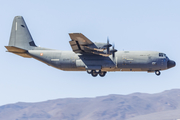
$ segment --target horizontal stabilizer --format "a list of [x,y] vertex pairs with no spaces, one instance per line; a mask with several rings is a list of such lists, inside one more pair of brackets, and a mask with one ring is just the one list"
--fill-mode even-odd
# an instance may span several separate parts
[[31,57],[28,53],[28,51],[17,47],[11,46],[5,46],[8,51],[6,52],[11,52],[20,56],[28,58],[32,58]]

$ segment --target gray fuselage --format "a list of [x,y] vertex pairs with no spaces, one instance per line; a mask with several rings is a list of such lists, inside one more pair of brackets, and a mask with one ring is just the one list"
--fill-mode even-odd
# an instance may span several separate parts
[[[76,54],[73,52],[69,51],[49,50],[29,50],[28,49],[29,55],[38,60],[56,68],[67,71],[82,71],[91,70],[112,71],[145,71],[152,72],[156,70],[163,70],[168,69],[168,67],[167,63],[169,59],[165,54],[157,52],[151,51],[119,51],[115,53],[115,57],[113,58],[111,54],[109,57],[105,57],[97,55],[81,54]],[[161,56],[159,55],[162,54]]]

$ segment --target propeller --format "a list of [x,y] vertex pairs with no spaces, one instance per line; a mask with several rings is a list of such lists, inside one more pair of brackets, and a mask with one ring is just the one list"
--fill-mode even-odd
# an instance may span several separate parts
[[115,50],[115,45],[113,44],[112,50],[110,50],[111,54],[112,52],[113,60],[115,56],[115,52],[117,52],[116,48]]
[[115,57],[115,52],[117,52],[116,48],[115,50],[115,45],[113,43],[113,46],[111,50],[110,49],[111,45],[112,46],[109,42],[109,38],[107,36],[107,44],[102,47],[107,49],[107,54],[112,54],[113,58]]
[[109,44],[109,38],[107,36],[107,44],[103,46],[107,49],[107,54],[110,54],[110,50],[108,49],[113,45]]

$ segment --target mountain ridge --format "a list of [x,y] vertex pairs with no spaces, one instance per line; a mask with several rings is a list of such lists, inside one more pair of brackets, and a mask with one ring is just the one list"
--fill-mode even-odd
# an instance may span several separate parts
[[3,120],[60,120],[58,119],[65,120],[124,120],[128,119],[132,120],[141,116],[152,116],[156,113],[163,114],[160,112],[169,111],[175,111],[180,109],[180,89],[172,89],[174,90],[169,90],[159,93],[152,94],[142,93],[134,93],[126,95],[121,95],[113,94],[105,96],[100,96],[93,98],[66,98],[53,100],[43,101],[45,102],[29,103],[20,102],[13,104],[11,104],[0,106],[0,119]]

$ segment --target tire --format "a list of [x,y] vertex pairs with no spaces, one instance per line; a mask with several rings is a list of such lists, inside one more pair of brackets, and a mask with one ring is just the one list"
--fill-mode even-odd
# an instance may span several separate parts
[[105,76],[107,72],[101,72],[100,71],[99,76],[104,77]]
[[95,77],[99,74],[94,70],[93,69],[91,74],[94,78]]
[[87,70],[87,73],[90,74],[92,73],[92,70]]
[[161,73],[159,70],[156,70],[155,73],[158,77]]
[[101,70],[95,70],[96,73],[101,73]]

